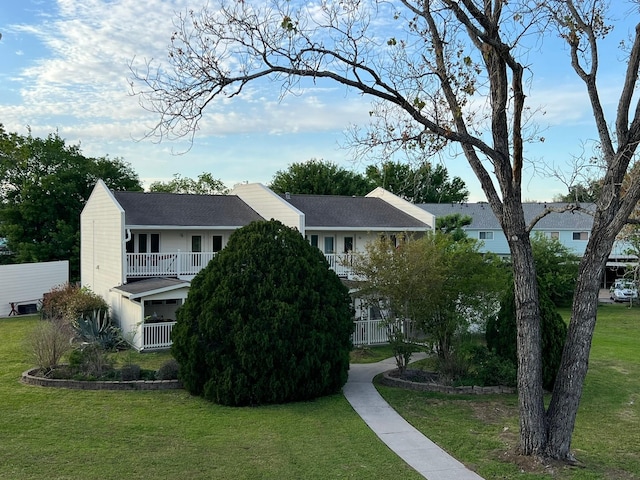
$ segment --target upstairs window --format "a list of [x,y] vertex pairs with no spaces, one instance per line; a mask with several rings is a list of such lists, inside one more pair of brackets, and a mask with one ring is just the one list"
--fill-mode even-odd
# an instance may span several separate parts
[[580,231],[582,232],[573,232],[573,240],[579,240],[584,241],[588,240],[588,236],[589,232],[585,231]]
[[160,234],[155,233],[151,233],[153,234],[150,234],[150,252],[154,253],[158,253],[160,250]]
[[479,239],[482,240],[493,240],[494,236],[492,231],[480,231],[479,234]]
[[330,254],[335,253],[334,242],[334,237],[330,236],[332,237],[324,237],[324,253],[326,254]]
[[199,235],[195,235],[191,237],[191,251],[195,253],[200,252],[202,252],[202,237]]
[[147,234],[139,234],[138,237],[138,253],[147,253],[148,249],[147,248]]
[[353,237],[344,237],[344,247],[343,252],[345,253],[349,253],[353,251],[353,246],[354,242],[353,241]]
[[222,250],[223,246],[223,240],[221,235],[214,235],[212,238],[212,251],[214,252],[218,252]]

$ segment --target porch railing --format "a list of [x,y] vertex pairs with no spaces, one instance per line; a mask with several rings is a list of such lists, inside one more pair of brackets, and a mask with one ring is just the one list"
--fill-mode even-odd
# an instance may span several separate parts
[[[383,320],[366,320],[364,321],[355,321],[352,339],[354,345],[372,345],[388,343],[388,338],[387,327]],[[176,322],[162,322],[158,323],[146,323],[142,325],[143,331],[143,340],[142,349],[165,349],[170,348],[172,344],[171,337],[171,332]]]
[[142,349],[165,349],[170,348],[172,344],[171,337],[171,332],[176,322],[162,322],[158,323],[146,323],[142,325],[143,329],[143,340]]
[[171,252],[167,253],[127,253],[127,277],[139,277],[196,275],[199,271],[203,269],[214,256],[215,252],[202,252],[198,253],[186,252]]
[[325,254],[325,257],[327,260],[331,269],[340,277],[349,278],[352,276],[352,263],[354,258],[354,254]]
[[370,320],[354,321],[354,331],[352,335],[352,341],[355,346],[363,345],[388,344],[388,331],[387,326],[384,320],[380,319],[376,320]]

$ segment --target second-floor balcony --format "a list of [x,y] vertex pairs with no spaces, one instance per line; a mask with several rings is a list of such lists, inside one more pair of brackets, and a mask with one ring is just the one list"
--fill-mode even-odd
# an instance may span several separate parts
[[[126,276],[130,278],[175,277],[181,278],[194,276],[203,269],[217,253],[211,252],[162,252],[160,253],[126,253],[127,265]],[[348,278],[352,277],[351,263],[353,254],[324,254],[330,267],[340,277]]]

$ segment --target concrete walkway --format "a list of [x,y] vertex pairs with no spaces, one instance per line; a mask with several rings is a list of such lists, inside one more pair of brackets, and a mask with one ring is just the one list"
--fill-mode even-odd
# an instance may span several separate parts
[[[380,373],[396,368],[395,360],[391,358],[374,364],[351,364],[348,380],[343,389],[344,395],[355,410],[379,438],[394,452],[419,473],[429,480],[483,480],[480,476],[468,469],[461,463],[452,457],[404,420],[379,394],[372,383],[373,378]],[[415,354],[414,359],[421,358]]]

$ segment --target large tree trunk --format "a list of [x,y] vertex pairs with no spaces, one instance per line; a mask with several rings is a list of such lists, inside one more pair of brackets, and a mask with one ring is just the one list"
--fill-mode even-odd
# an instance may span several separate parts
[[524,455],[540,455],[544,453],[547,441],[546,419],[543,398],[542,377],[540,314],[538,296],[538,288],[532,250],[528,232],[526,230],[520,202],[505,203],[503,225],[511,250],[515,297],[517,333],[518,371],[518,389],[520,417],[520,448]]
[[606,228],[600,228],[595,222],[592,235],[580,264],[579,274],[574,295],[570,324],[568,329],[567,338],[547,415],[549,428],[546,455],[553,458],[570,461],[574,460],[570,449],[572,436],[583,387],[588,368],[589,354],[596,321],[599,290],[607,260],[615,239]]

